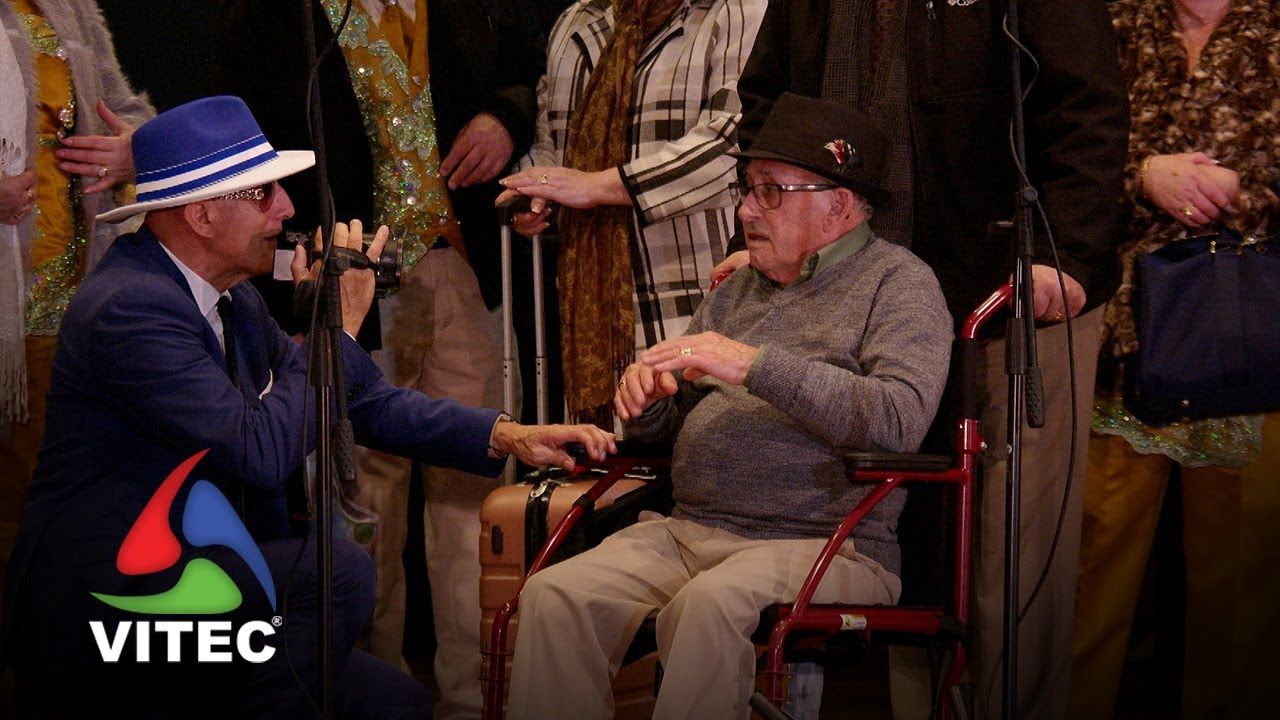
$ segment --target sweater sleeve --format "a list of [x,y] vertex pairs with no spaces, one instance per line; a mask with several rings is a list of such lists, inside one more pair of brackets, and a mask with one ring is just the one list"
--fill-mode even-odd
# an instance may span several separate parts
[[936,412],[948,372],[953,325],[937,282],[924,265],[917,263],[886,277],[877,289],[873,309],[861,341],[858,360],[862,373],[819,360],[805,358],[780,345],[764,345],[747,381],[748,391],[787,413],[810,432],[833,446],[908,453],[917,450]]

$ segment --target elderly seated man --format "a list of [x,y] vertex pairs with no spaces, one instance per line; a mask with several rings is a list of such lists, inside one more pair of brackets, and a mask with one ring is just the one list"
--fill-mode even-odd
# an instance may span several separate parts
[[[849,448],[906,452],[916,450],[936,411],[948,369],[952,324],[934,274],[909,251],[874,237],[869,228],[870,205],[887,197],[880,180],[887,142],[866,116],[839,104],[787,94],[778,101],[752,149],[738,156],[747,163],[746,182],[735,183],[752,269],[736,272],[699,307],[685,336],[653,346],[623,372],[614,405],[630,437],[676,437],[672,471],[676,508],[671,518],[652,516],[606,539],[599,547],[534,575],[523,592],[509,706],[512,718],[602,718],[612,714],[610,679],[640,623],[657,611],[658,651],[665,670],[654,718],[746,718],[755,659],[749,638],[764,607],[794,599],[825,538],[869,488],[848,482],[841,455]],[[905,497],[895,492],[861,523],[819,587],[816,602],[895,603],[900,591],[896,521]]]

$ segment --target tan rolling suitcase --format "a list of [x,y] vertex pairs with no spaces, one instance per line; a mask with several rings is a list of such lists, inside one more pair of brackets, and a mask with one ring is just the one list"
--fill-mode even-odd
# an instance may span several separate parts
[[[491,717],[490,640],[495,617],[500,608],[517,595],[530,566],[555,527],[600,479],[614,479],[614,484],[593,503],[583,505],[585,512],[548,564],[589,549],[613,532],[634,522],[643,510],[670,512],[669,452],[659,461],[638,460],[623,447],[620,454],[603,463],[592,463],[571,474],[557,467],[530,473],[522,482],[497,489],[487,497],[481,509],[480,564],[481,635],[486,658],[481,668],[485,703],[484,717]],[[621,720],[639,720],[652,716],[657,658],[652,648],[633,648],[614,680],[615,717]],[[502,210],[502,240],[505,408],[513,412],[517,367],[512,319],[510,207]],[[545,333],[543,328],[541,237],[534,237],[533,242],[536,351],[535,393],[538,423],[547,423]],[[515,614],[508,626],[503,663],[504,678],[508,678],[519,616]],[[505,710],[505,684],[502,695]]]
[[[667,467],[619,457],[600,465],[594,465],[574,477],[559,468],[532,473],[525,482],[497,489],[485,499],[481,512],[480,563],[481,638],[488,645],[496,611],[516,595],[528,569],[548,535],[597,480],[611,476],[619,479],[596,502],[593,510],[587,512],[550,561],[555,562],[595,546],[607,535],[636,521],[638,514],[644,510],[669,511],[669,476]],[[614,681],[616,719],[635,720],[651,716],[654,698],[656,654],[651,651],[622,667]],[[506,649],[509,654],[514,648],[519,614],[509,624]],[[481,677],[488,705],[488,675]],[[509,657],[505,665],[509,673]]]

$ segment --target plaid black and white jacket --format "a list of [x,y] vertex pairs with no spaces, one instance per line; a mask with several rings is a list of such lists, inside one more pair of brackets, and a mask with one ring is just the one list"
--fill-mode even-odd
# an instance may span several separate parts
[[[725,153],[735,148],[741,105],[735,85],[749,55],[766,8],[767,0],[689,0],[641,50],[636,69],[633,107],[630,120],[631,160],[621,167],[622,178],[633,200],[636,244],[631,249],[635,286],[636,348],[641,349],[683,333],[709,285],[710,268],[722,260],[733,229],[733,211],[727,185],[735,178],[735,160]],[[562,13],[550,37],[547,72],[538,87],[539,113],[536,141],[523,165],[562,165],[569,123],[593,69],[614,30],[610,0],[580,0]]]

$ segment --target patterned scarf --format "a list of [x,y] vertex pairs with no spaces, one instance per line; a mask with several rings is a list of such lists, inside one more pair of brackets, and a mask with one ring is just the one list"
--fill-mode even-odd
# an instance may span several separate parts
[[[601,206],[583,210],[562,208],[559,224],[561,238],[559,277],[563,361],[566,399],[571,417],[582,421],[611,422],[610,406],[615,375],[632,359],[635,341],[631,255],[634,211],[628,206]],[[683,4],[683,0],[613,0],[614,32],[597,62],[570,123],[565,159],[566,167],[591,172],[617,167],[630,160],[629,131],[637,61],[645,40],[661,29]]]

